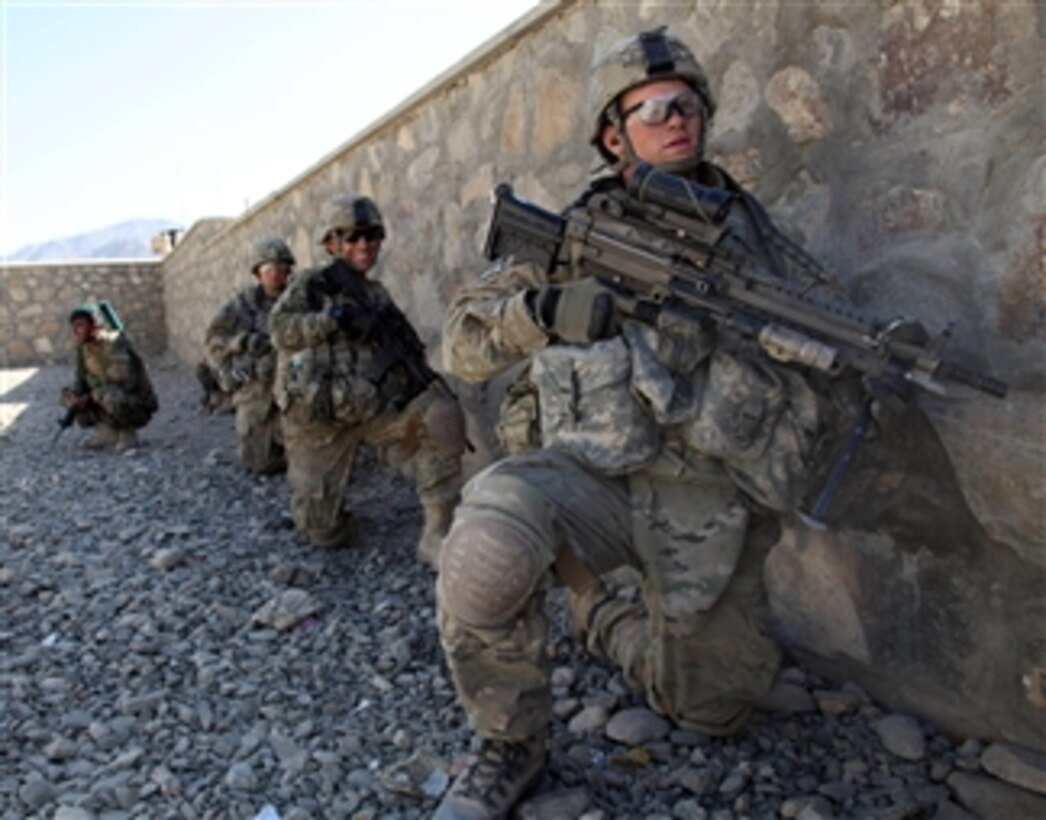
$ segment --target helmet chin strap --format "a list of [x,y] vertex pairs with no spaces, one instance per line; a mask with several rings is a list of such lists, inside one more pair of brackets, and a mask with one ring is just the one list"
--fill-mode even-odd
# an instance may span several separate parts
[[611,162],[607,162],[608,169],[615,174],[621,174],[628,167],[636,164],[640,161],[636,155],[633,147],[627,135],[622,121],[617,110],[617,102],[610,105],[606,113],[607,122],[610,124],[624,149],[624,155]]

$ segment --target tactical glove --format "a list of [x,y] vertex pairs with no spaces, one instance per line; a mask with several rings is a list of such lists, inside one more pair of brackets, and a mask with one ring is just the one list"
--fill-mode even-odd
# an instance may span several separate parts
[[352,341],[365,342],[371,338],[377,326],[377,317],[373,312],[350,304],[344,304],[331,307],[327,313],[338,323],[339,327]]
[[881,429],[888,430],[900,423],[914,398],[914,387],[909,383],[887,376],[864,379],[866,395],[871,398],[870,410],[873,418]]
[[616,311],[613,295],[594,278],[588,277],[558,285],[544,285],[536,291],[533,304],[535,322],[547,333],[567,342],[585,344],[609,337],[616,331]]

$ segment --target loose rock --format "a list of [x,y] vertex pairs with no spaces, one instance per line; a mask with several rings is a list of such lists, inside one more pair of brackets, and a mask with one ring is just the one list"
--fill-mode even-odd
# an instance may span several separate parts
[[[3,467],[0,471],[0,698],[4,736],[0,777],[0,820],[163,817],[252,819],[267,805],[283,820],[327,817],[414,820],[428,816],[467,756],[472,739],[438,644],[433,576],[414,556],[423,517],[411,485],[364,449],[346,497],[360,524],[359,547],[334,553],[314,551],[289,523],[289,494],[284,477],[250,477],[237,463],[232,416],[199,416],[194,374],[158,365],[151,369],[162,406],[135,450],[119,457],[81,450],[75,427],[51,451],[58,388],[70,380],[70,368],[42,368],[18,388],[28,409],[3,431]],[[789,664],[749,725],[733,737],[715,738],[670,725],[609,666],[589,658],[570,636],[564,591],[552,589],[549,610],[553,703],[547,770],[538,791],[520,809],[522,816],[686,820],[753,818],[945,818],[1046,816],[1023,756],[974,741],[952,740],[909,718],[885,717],[860,689]],[[395,774],[408,769],[407,788]]]

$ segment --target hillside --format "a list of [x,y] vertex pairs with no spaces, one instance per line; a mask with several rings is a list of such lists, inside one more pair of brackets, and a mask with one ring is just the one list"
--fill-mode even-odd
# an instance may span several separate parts
[[49,261],[53,260],[141,258],[154,256],[150,243],[151,237],[164,230],[179,227],[176,222],[168,219],[134,219],[85,233],[24,246],[3,259],[9,262]]

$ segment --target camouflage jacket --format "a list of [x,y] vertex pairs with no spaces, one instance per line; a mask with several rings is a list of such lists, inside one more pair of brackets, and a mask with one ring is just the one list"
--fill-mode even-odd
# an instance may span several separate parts
[[[424,347],[411,325],[381,283],[358,275],[341,260],[299,273],[275,305],[270,318],[270,327],[277,354],[277,368],[274,393],[281,410],[305,421],[355,423],[400,409],[426,387],[432,376],[425,359]],[[348,310],[350,316],[364,314],[373,320],[368,332],[355,333],[351,326],[342,326],[330,313],[336,306]]]
[[207,328],[205,336],[207,359],[223,392],[233,392],[251,382],[271,384],[274,378],[276,355],[271,343],[268,324],[269,315],[276,300],[266,296],[262,288],[255,284],[244,288],[222,306]]
[[143,361],[122,332],[100,329],[93,340],[78,346],[75,376],[71,392],[77,395],[90,395],[102,404],[103,393],[107,405],[117,404],[127,406],[138,405],[149,413],[156,412],[158,401]]
[[[459,294],[444,319],[444,367],[466,381],[482,382],[521,360],[529,362],[521,382],[512,386],[502,410],[502,442],[531,437],[529,445],[565,449],[596,470],[610,474],[630,474],[640,471],[667,471],[683,481],[692,468],[700,474],[712,462],[720,465],[757,502],[776,511],[792,508],[805,490],[806,467],[821,427],[818,396],[801,372],[772,364],[753,351],[727,350],[706,327],[663,313],[656,326],[625,320],[620,334],[591,345],[568,345],[550,338],[532,316],[528,293],[548,283],[568,282],[582,275],[571,262],[546,273],[531,265],[504,260]],[[726,254],[743,254],[774,275],[789,275],[783,260],[762,239],[770,222],[764,210],[714,165],[704,164],[701,182],[732,188],[742,195],[742,207],[732,210],[720,241]],[[616,198],[629,196],[617,177],[598,181],[578,200],[579,205],[597,191]]]

